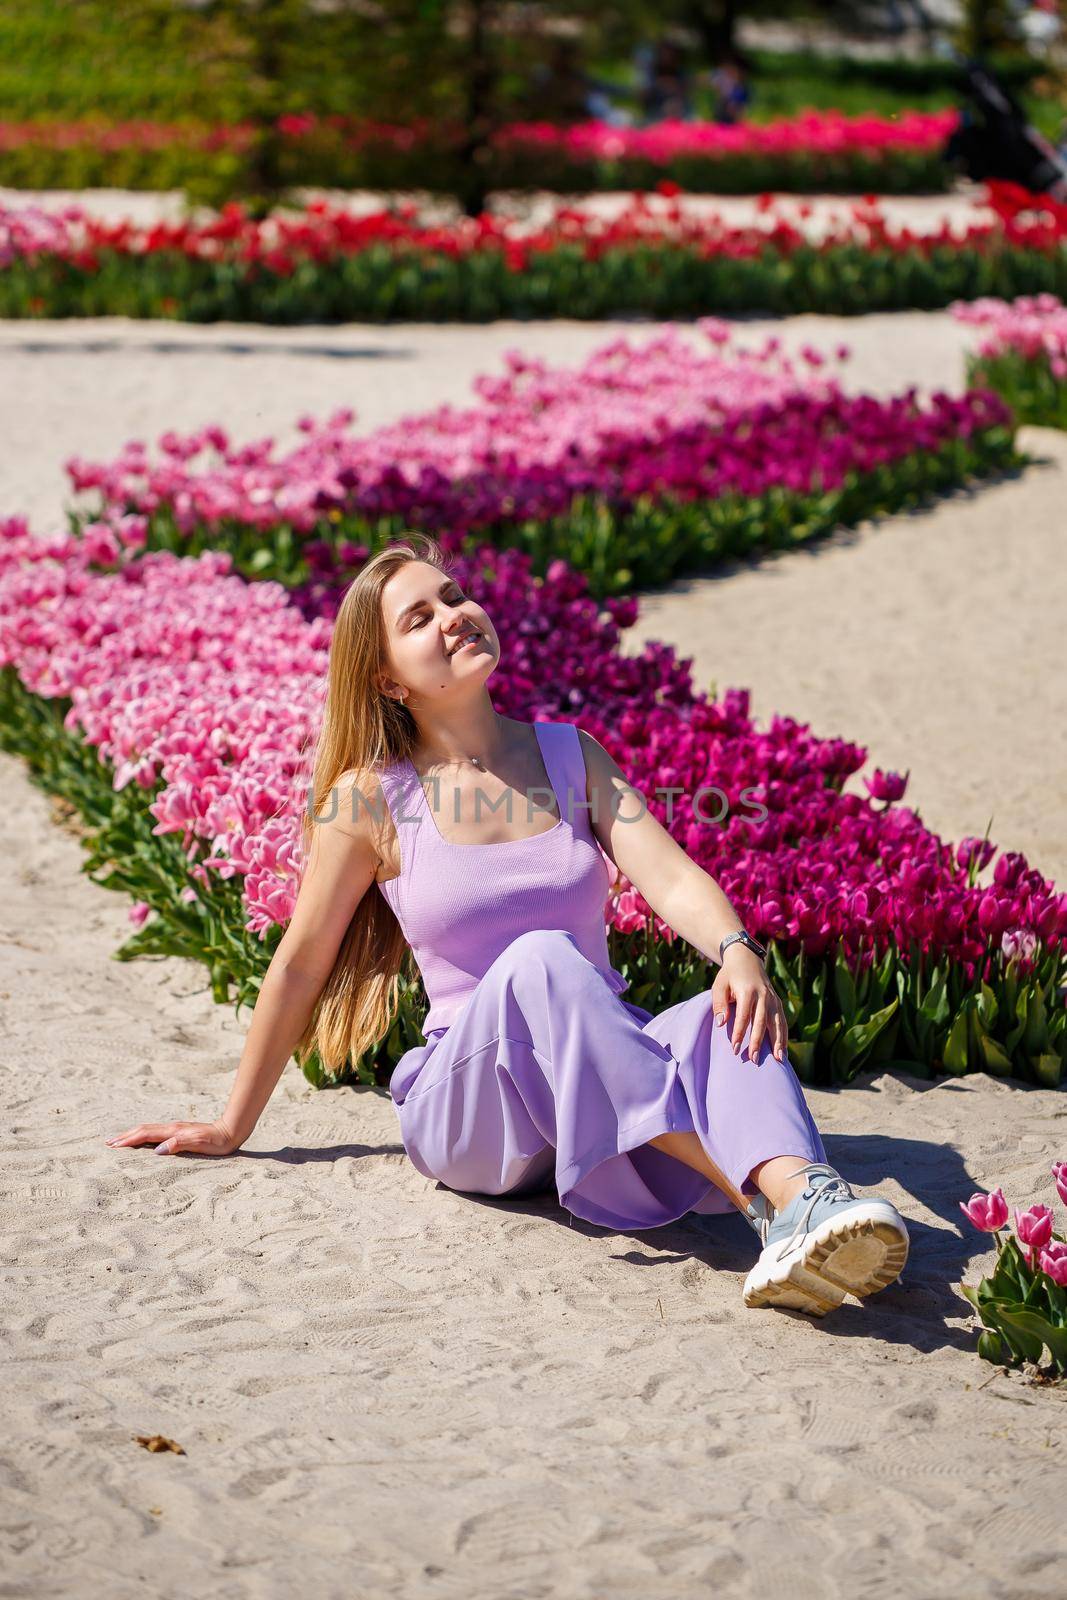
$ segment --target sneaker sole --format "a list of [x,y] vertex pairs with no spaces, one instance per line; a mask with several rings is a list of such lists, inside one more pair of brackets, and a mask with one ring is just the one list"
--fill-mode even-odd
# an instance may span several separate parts
[[746,1307],[778,1306],[820,1316],[839,1307],[847,1293],[861,1299],[895,1282],[904,1268],[909,1250],[909,1238],[899,1213],[886,1204],[871,1204],[868,1208],[853,1208],[839,1219],[829,1219],[808,1235],[782,1261],[758,1262],[746,1277],[743,1295]]

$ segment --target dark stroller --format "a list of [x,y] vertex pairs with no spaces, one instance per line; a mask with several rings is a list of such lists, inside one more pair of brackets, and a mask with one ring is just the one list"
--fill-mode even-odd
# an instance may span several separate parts
[[972,180],[1003,179],[1036,193],[1046,193],[1058,201],[1067,202],[1067,164],[1050,142],[1026,120],[1025,114],[1011,93],[980,62],[968,61],[964,67],[969,105],[963,111],[960,124],[949,138],[944,149],[945,159],[965,172]]

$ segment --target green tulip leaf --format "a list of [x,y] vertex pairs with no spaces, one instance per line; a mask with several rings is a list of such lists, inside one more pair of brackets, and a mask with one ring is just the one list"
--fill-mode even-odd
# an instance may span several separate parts
[[862,1067],[863,1062],[874,1042],[897,1010],[898,1000],[894,999],[890,1004],[863,1023],[858,1023],[849,1028],[835,1041],[831,1053],[831,1060],[834,1072],[853,1077]]
[[1055,1088],[1060,1085],[1063,1072],[1063,1063],[1058,1054],[1045,1053],[1038,1056],[1032,1063],[1035,1075],[1040,1083],[1046,1087]]
[[1067,1369],[1067,1328],[1055,1326],[1032,1308],[1014,1306],[999,1308],[999,1319],[1018,1333],[1031,1338],[1038,1346],[1038,1355],[1029,1359],[1040,1360],[1040,1345],[1047,1346],[1058,1366]]
[[1009,1309],[1026,1312],[1026,1308],[1020,1304],[1013,1304],[1009,1307],[1002,1304],[995,1305],[988,1303],[984,1306],[982,1320],[991,1328],[1000,1333],[1009,1348],[1017,1358],[1039,1364],[1043,1353],[1043,1341],[1031,1333],[1025,1326],[1018,1326],[1005,1314]]
[[979,1039],[979,1046],[985,1065],[986,1071],[993,1075],[1007,1077],[1011,1076],[1012,1070],[1012,1064],[1010,1059],[999,1044],[984,1034],[980,1034]]
[[1043,989],[1038,987],[1032,991],[1024,1036],[1024,1047],[1031,1056],[1039,1056],[1046,1051],[1048,1042],[1047,1016]]
[[999,1334],[992,1330],[986,1329],[979,1336],[977,1347],[977,1353],[983,1359],[998,1365],[1004,1364],[1003,1347]]
[[946,1072],[961,1076],[968,1071],[968,1006],[965,1002],[954,1022],[944,1049],[943,1061]]

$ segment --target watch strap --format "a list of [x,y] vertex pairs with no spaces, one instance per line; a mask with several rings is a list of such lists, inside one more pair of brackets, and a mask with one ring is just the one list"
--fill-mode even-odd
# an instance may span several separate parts
[[736,942],[742,943],[752,950],[761,960],[765,960],[767,952],[765,947],[760,944],[743,930],[739,930],[727,935],[721,943],[720,948],[720,965],[727,948],[732,944]]

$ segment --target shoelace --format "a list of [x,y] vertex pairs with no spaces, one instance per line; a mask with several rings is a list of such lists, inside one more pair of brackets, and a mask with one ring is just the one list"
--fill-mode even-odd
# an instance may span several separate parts
[[[789,1238],[781,1244],[776,1253],[776,1259],[780,1260],[806,1232],[809,1219],[816,1203],[828,1195],[831,1200],[857,1199],[848,1182],[827,1163],[809,1163],[788,1176],[797,1176],[805,1173],[809,1174],[809,1185],[819,1179],[824,1179],[815,1190]],[[761,1223],[762,1244],[765,1248],[771,1223]]]

